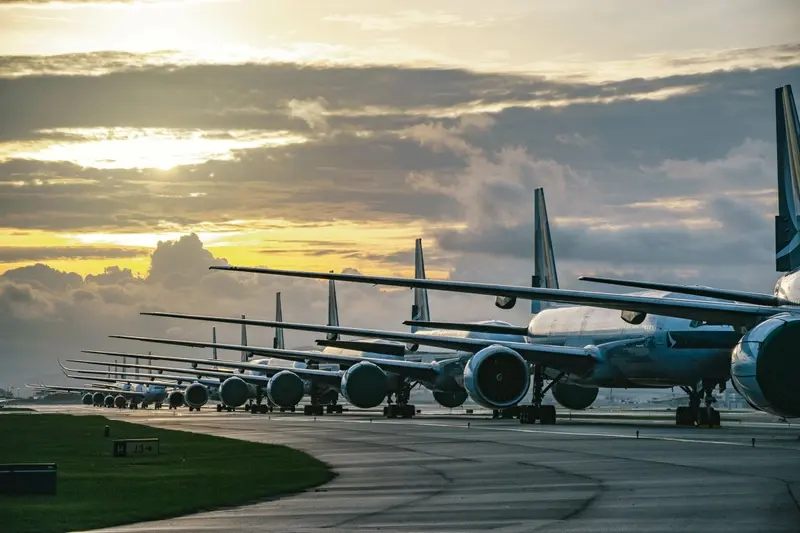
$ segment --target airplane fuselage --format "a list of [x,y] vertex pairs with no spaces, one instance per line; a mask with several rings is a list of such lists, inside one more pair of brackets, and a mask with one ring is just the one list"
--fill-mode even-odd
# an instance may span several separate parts
[[[568,375],[568,381],[575,384],[599,387],[668,387],[684,385],[696,385],[700,379],[712,379],[723,383],[730,378],[730,364],[731,350],[740,336],[731,326],[712,326],[684,319],[648,314],[640,324],[632,324],[622,319],[619,311],[585,306],[571,306],[545,309],[531,319],[528,328],[529,341],[533,343],[581,347],[637,338],[643,339],[641,343],[603,352],[603,362],[585,376]],[[639,292],[642,296],[689,298],[685,295],[676,295],[655,291]]]

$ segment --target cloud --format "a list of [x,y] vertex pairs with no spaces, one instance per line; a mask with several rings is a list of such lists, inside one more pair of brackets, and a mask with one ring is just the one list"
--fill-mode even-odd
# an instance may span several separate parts
[[287,106],[289,110],[289,116],[293,118],[298,118],[306,122],[312,130],[328,130],[328,124],[325,117],[327,101],[323,98],[319,98],[314,100],[304,100],[302,101],[294,99],[290,100]]
[[389,32],[431,26],[441,28],[455,27],[466,28],[479,28],[491,26],[497,23],[498,19],[494,17],[466,18],[460,15],[439,10],[433,11],[406,10],[393,13],[382,14],[374,13],[328,15],[323,19],[326,21],[347,24],[357,26],[360,30]]
[[0,246],[0,263],[11,263],[27,261],[42,261],[58,259],[97,258],[110,258],[133,257],[145,254],[145,250],[140,249],[98,247],[80,247],[76,246],[70,247],[55,246],[47,247],[5,246]]
[[[272,317],[275,292],[282,291],[284,318],[289,321],[325,322],[328,283],[207,270],[210,264],[226,264],[225,258],[216,257],[205,249],[196,235],[186,235],[174,241],[161,242],[152,254],[149,275],[139,278],[127,270],[111,266],[102,274],[83,277],[75,273],[59,271],[42,264],[11,270],[0,276],[0,338],[4,338],[4,349],[0,357],[0,373],[6,381],[17,384],[41,380],[56,383],[69,383],[58,370],[55,360],[78,356],[81,349],[106,349],[139,352],[151,349],[156,353],[202,357],[208,355],[202,350],[160,347],[106,338],[110,333],[209,339],[211,324],[139,316],[139,311],[162,310],[231,316]],[[401,321],[409,317],[412,294],[408,291],[384,291],[376,287],[340,283],[337,288],[342,323],[354,326],[402,328]],[[438,317],[476,319],[483,311],[462,304],[475,299],[444,294],[432,295],[432,308]],[[252,345],[270,346],[271,329],[252,328],[247,333]],[[237,326],[216,325],[220,342],[238,341],[239,333]],[[296,332],[286,332],[287,342],[292,346],[311,344],[315,336]],[[481,298],[485,310],[491,311],[491,299]],[[347,267],[344,272],[359,273],[355,268]]]

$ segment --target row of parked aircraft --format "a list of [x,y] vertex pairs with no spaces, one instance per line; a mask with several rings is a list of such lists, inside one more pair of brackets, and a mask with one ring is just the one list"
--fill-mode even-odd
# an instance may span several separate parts
[[[329,280],[335,310],[334,280],[415,289],[410,332],[341,327],[330,312],[328,326],[268,320],[158,312],[141,313],[152,316],[278,328],[272,348],[213,342],[120,335],[111,337],[163,344],[239,351],[244,354],[240,362],[135,354],[123,355],[192,365],[190,370],[165,367],[158,371],[192,374],[190,379],[160,375],[190,407],[216,394],[225,407],[238,407],[251,400],[258,411],[265,396],[268,404],[285,408],[297,405],[306,393],[312,400],[305,413],[320,413],[323,405],[335,405],[340,394],[355,408],[374,408],[388,401],[387,416],[414,416],[408,393],[417,385],[431,390],[436,401],[446,407],[460,406],[469,398],[496,413],[518,413],[521,423],[555,424],[555,406],[543,404],[544,394],[551,389],[556,402],[569,409],[585,409],[595,401],[600,387],[629,388],[682,388],[689,396],[689,405],[676,410],[677,425],[719,425],[719,414],[713,407],[715,389],[724,390],[728,380],[753,408],[787,418],[800,417],[800,389],[794,386],[800,371],[800,165],[798,116],[790,85],[775,89],[779,213],[775,219],[776,271],[786,273],[777,280],[773,295],[707,287],[591,277],[584,280],[645,289],[635,293],[619,294],[559,289],[543,191],[535,192],[535,272],[532,287],[425,279],[419,239],[414,279],[234,266],[211,266],[218,270]],[[518,300],[531,300],[533,316],[527,325],[516,326],[497,319],[473,323],[435,322],[430,319],[427,289],[494,296],[498,308],[511,309]],[[283,329],[326,333],[319,351],[286,350],[283,343]],[[440,349],[421,358],[420,346]],[[120,356],[118,352],[88,351],[97,354]],[[524,401],[532,386],[531,403]],[[250,356],[270,357],[251,362]],[[276,359],[291,362],[278,366]]]

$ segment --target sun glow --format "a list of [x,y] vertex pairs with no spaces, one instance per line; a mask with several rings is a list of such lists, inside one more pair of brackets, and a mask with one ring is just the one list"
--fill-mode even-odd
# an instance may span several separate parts
[[0,161],[12,159],[28,159],[52,162],[69,162],[85,167],[108,169],[143,169],[150,168],[166,170],[183,165],[201,164],[210,160],[234,160],[238,150],[281,146],[306,142],[306,138],[283,131],[234,130],[230,131],[202,130],[181,130],[161,128],[60,128],[39,131],[44,135],[52,137],[33,141],[10,143],[0,143]]

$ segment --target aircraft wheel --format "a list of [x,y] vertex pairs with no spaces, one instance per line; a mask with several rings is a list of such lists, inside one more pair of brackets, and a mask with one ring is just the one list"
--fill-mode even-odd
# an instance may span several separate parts
[[540,407],[540,424],[546,424],[551,425],[556,423],[556,410],[554,405],[545,405]]

